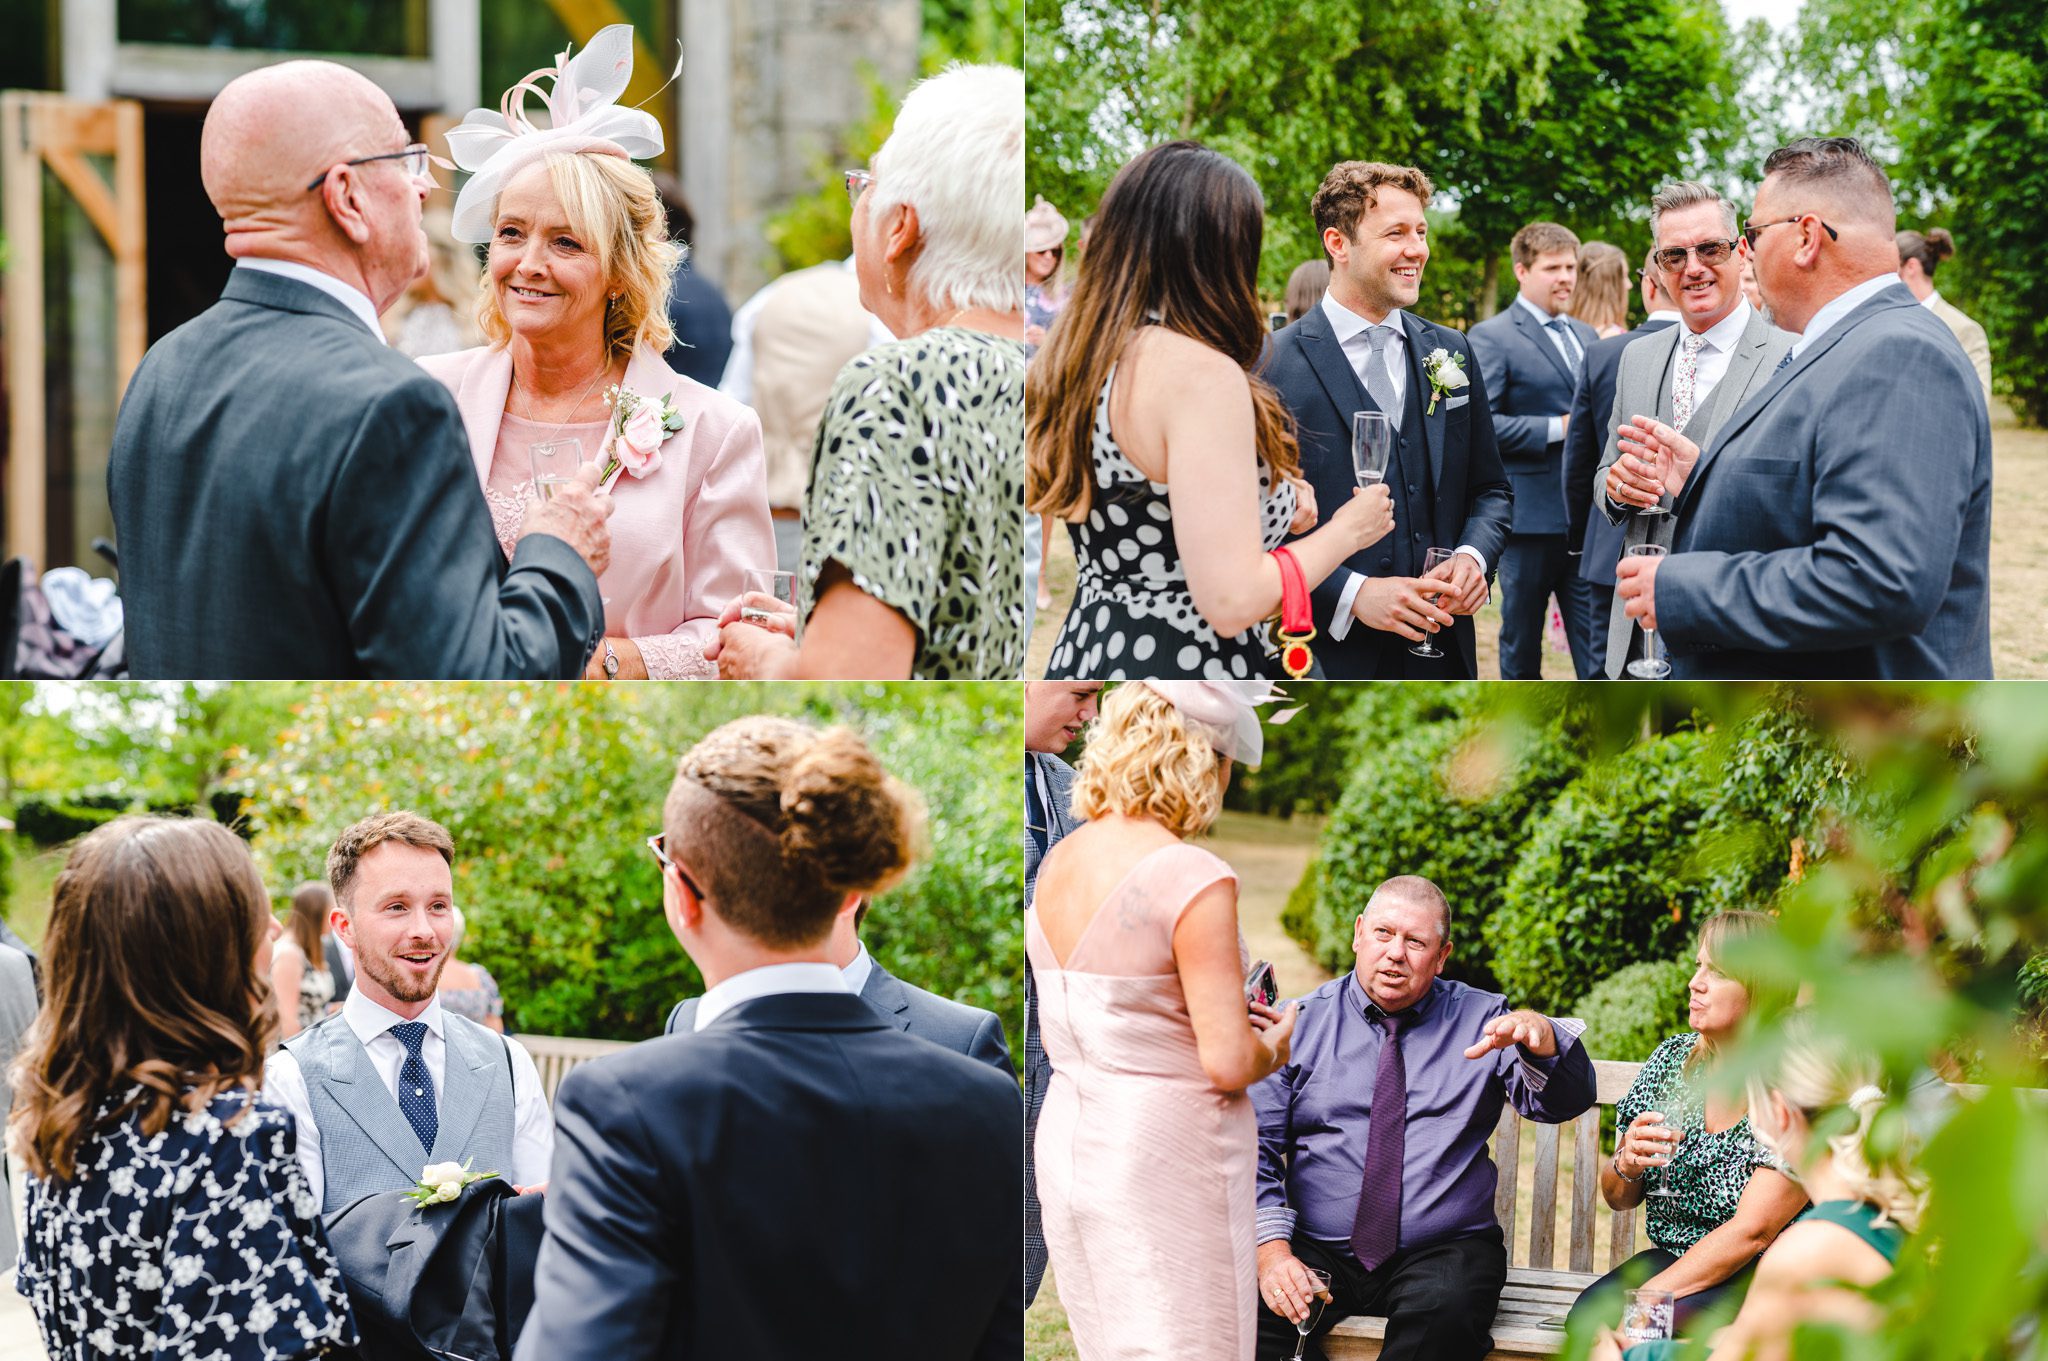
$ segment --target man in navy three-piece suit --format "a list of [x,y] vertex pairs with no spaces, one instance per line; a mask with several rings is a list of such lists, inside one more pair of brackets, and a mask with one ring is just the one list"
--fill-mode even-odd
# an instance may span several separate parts
[[[1275,337],[1263,371],[1297,420],[1303,474],[1323,507],[1342,505],[1353,493],[1352,416],[1366,410],[1391,416],[1396,435],[1385,483],[1393,498],[1394,526],[1382,539],[1352,555],[1313,592],[1317,658],[1330,679],[1475,678],[1476,648],[1472,615],[1484,604],[1507,537],[1513,494],[1496,449],[1485,383],[1462,335],[1407,313],[1419,297],[1422,270],[1429,256],[1424,208],[1434,189],[1419,169],[1367,162],[1342,162],[1330,171],[1311,203],[1333,269],[1329,289],[1320,303]],[[1417,657],[1410,648],[1441,629],[1440,658]],[[1429,571],[1424,560],[1430,548],[1450,550],[1449,562]]]
[[1576,284],[1577,236],[1559,224],[1537,221],[1518,230],[1509,248],[1519,290],[1514,302],[1472,328],[1470,338],[1492,400],[1492,419],[1503,461],[1515,486],[1513,526],[1500,564],[1501,602],[1500,668],[1502,679],[1539,679],[1547,600],[1554,594],[1562,611],[1577,676],[1594,678],[1595,639],[1606,629],[1606,617],[1597,613],[1592,585],[1583,579],[1570,555],[1562,480],[1563,451],[1573,395],[1588,347],[1599,338],[1592,326],[1563,314]]

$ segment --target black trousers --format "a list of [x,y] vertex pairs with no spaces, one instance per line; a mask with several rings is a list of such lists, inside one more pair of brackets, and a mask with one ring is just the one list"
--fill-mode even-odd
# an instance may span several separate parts
[[1502,622],[1498,648],[1501,679],[1539,679],[1548,600],[1554,593],[1558,601],[1574,663],[1575,675],[1587,675],[1587,649],[1595,627],[1604,635],[1608,616],[1594,617],[1593,584],[1581,578],[1577,562],[1569,556],[1565,534],[1510,534],[1499,565]]
[[[1491,1347],[1490,1329],[1505,1282],[1507,1263],[1503,1237],[1497,1227],[1489,1234],[1403,1249],[1372,1273],[1364,1272],[1346,1246],[1329,1245],[1306,1237],[1296,1237],[1290,1246],[1304,1265],[1327,1272],[1331,1276],[1333,1301],[1316,1322],[1303,1356],[1326,1361],[1317,1340],[1343,1318],[1359,1313],[1387,1318],[1382,1361],[1481,1361]],[[1292,1322],[1271,1311],[1261,1299],[1256,1348],[1257,1361],[1290,1361],[1300,1336]]]
[[[1622,1311],[1622,1295],[1678,1261],[1677,1255],[1653,1246],[1631,1257],[1587,1288],[1573,1305],[1568,1318],[1568,1327],[1577,1330],[1595,1324],[1604,1327],[1618,1326]],[[1703,1315],[1709,1315],[1708,1332],[1732,1318],[1746,1292],[1755,1268],[1754,1259],[1726,1281],[1675,1299],[1673,1329],[1675,1337],[1693,1332]]]

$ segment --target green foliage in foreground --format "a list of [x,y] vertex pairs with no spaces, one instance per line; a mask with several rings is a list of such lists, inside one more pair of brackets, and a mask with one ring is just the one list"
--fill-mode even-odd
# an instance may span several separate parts
[[886,767],[920,791],[929,809],[931,852],[905,884],[877,898],[863,933],[877,959],[906,980],[1003,1015],[1014,1052],[1021,1053],[1021,815],[1015,769],[1022,729],[1015,685],[624,686],[503,684],[470,686],[332,685],[298,690],[290,724],[234,771],[256,830],[254,849],[276,891],[321,874],[331,840],[348,822],[388,808],[409,808],[447,824],[457,844],[456,891],[471,928],[464,956],[491,969],[504,989],[512,1029],[630,1040],[656,1034],[675,999],[701,991],[701,980],[665,925],[657,866],[642,844],[660,826],[661,806],[679,753],[720,723],[759,711],[852,726],[865,735]]

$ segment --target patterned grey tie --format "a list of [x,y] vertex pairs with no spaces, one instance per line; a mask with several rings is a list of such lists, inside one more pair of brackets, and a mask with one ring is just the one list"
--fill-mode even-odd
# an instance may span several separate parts
[[431,1153],[438,1130],[437,1100],[432,1079],[423,1060],[421,1050],[427,1027],[423,1022],[413,1021],[390,1026],[390,1032],[406,1049],[407,1055],[399,1074],[397,1097],[399,1106],[427,1153]]
[[1562,353],[1568,358],[1568,365],[1575,374],[1584,356],[1584,351],[1566,323],[1562,318],[1554,318],[1543,325],[1563,341]]
[[1401,420],[1401,407],[1387,362],[1386,349],[1394,334],[1393,327],[1375,324],[1364,333],[1369,350],[1365,366],[1364,380],[1367,391],[1377,408],[1386,415],[1398,427]]
[[1682,433],[1694,412],[1696,404],[1698,357],[1705,342],[1704,333],[1692,333],[1685,336],[1673,386],[1674,429]]

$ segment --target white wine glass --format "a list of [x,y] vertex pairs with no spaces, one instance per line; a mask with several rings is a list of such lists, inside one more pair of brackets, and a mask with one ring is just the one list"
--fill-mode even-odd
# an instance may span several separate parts
[[1352,458],[1356,483],[1362,489],[1385,482],[1395,442],[1395,431],[1392,421],[1386,414],[1376,411],[1358,411],[1353,414]]
[[[1654,628],[1646,618],[1639,622],[1644,638],[1644,654],[1641,658],[1628,662],[1625,669],[1630,676],[1642,679],[1661,679],[1671,675],[1672,669],[1668,661],[1660,655]],[[1624,556],[1641,559],[1658,559],[1667,555],[1666,547],[1655,542],[1628,546]]]
[[[1676,1197],[1679,1193],[1672,1183],[1669,1168],[1675,1157],[1675,1141],[1667,1146],[1662,1162],[1650,1165],[1646,1171],[1645,1196],[1663,1199]],[[1666,1118],[1660,1113],[1654,1113],[1657,1117],[1653,1125],[1671,1130]]]
[[1312,1287],[1308,1315],[1295,1323],[1298,1339],[1293,1361],[1302,1361],[1307,1337],[1318,1322],[1330,1297],[1331,1278],[1329,1274],[1318,1269],[1304,1268],[1311,1281]]
[[[1421,643],[1412,646],[1407,650],[1413,655],[1429,658],[1441,658],[1447,654],[1435,646],[1434,639],[1437,630],[1435,625],[1426,625],[1427,635]],[[1426,577],[1442,565],[1450,561],[1454,555],[1454,550],[1440,547],[1430,547],[1425,551],[1423,575]]]
[[550,501],[558,488],[573,480],[583,460],[581,440],[573,438],[558,438],[529,445],[536,500]]

